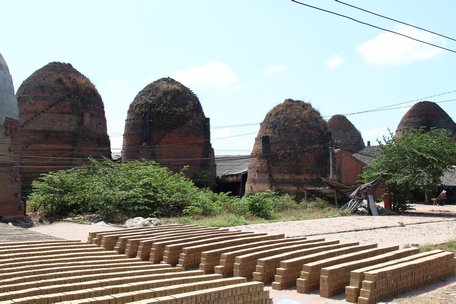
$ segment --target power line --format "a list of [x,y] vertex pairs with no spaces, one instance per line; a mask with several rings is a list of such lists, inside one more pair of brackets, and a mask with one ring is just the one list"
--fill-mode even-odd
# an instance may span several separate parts
[[392,21],[409,26],[429,33],[448,39],[454,41],[456,41],[456,39],[453,38],[427,29],[404,22],[381,14],[376,13],[348,3],[339,0],[335,0],[336,2],[356,9],[376,16]]
[[456,50],[451,49],[447,48],[428,42],[407,35],[391,30],[362,21],[349,16],[325,9],[311,5],[295,0],[290,0],[293,2],[297,4],[311,8],[328,13],[334,15],[351,20],[352,21],[374,28],[387,32],[401,36],[421,43],[438,48],[444,50],[454,53],[456,53]]
[[[453,90],[449,91],[432,95],[416,99],[409,100],[404,102],[401,102],[380,107],[361,111],[344,114],[345,116],[349,116],[354,115],[380,111],[387,110],[388,108],[406,104],[419,101],[441,96],[453,93],[456,93],[456,90]],[[447,100],[446,102],[453,101],[451,100]],[[434,102],[437,103],[442,103],[442,101],[438,102]]]

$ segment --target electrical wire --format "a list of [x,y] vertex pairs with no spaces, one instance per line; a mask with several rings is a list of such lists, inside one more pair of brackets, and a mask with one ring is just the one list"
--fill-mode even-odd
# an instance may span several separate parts
[[336,2],[355,9],[383,18],[392,21],[405,25],[424,31],[443,38],[450,39],[448,40],[456,41],[456,39],[453,38],[427,29],[404,22],[381,14],[376,13],[366,9],[338,0],[333,0]]
[[341,14],[336,12],[311,5],[295,0],[290,0],[293,2],[297,4],[328,13],[334,15],[344,18],[348,19],[357,23],[387,32],[407,38],[424,44],[444,50],[454,53],[456,53],[456,50],[451,49],[447,48],[422,40],[403,34],[398,32],[381,27],[367,22],[362,21],[346,15]]

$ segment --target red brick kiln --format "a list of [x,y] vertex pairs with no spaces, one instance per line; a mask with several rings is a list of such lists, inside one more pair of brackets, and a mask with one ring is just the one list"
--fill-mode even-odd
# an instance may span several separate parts
[[21,168],[22,180],[24,184],[29,184],[41,174],[60,169],[67,169],[87,162],[88,157],[103,157],[110,158],[110,141],[108,136],[103,101],[95,87],[90,80],[75,69],[69,64],[53,62],[36,71],[24,81],[17,91],[17,96],[19,107],[21,136],[20,140]]
[[246,192],[254,192],[270,190],[278,190],[293,193],[303,192],[310,187],[321,186],[321,177],[326,177],[329,171],[329,135],[326,123],[321,116],[310,104],[297,100],[288,99],[278,105],[269,112],[262,123],[254,145],[249,166]]
[[7,65],[2,55],[0,53],[0,221],[19,219],[24,216],[24,206],[21,201],[20,193],[21,188],[18,159],[16,155],[18,144],[18,126],[19,122],[18,107],[11,76]]
[[402,118],[397,128],[395,135],[400,137],[407,128],[418,128],[423,127],[428,128],[438,128],[445,129],[450,132],[451,132],[453,140],[456,140],[456,124],[448,114],[437,104],[433,102],[427,101],[423,101],[417,103],[412,106]]
[[337,149],[343,149],[348,151],[355,152],[362,150],[365,146],[363,139],[360,132],[356,129],[354,125],[343,115],[338,114],[331,117],[327,122],[328,130],[331,132],[333,147]]
[[122,161],[137,160],[141,159],[154,160],[176,172],[181,170],[185,166],[189,166],[184,175],[191,178],[203,172],[215,178],[215,167],[214,152],[210,140],[210,127],[209,118],[205,117],[202,107],[196,95],[189,89],[172,78],[162,78],[148,85],[138,93],[129,108],[125,125],[122,153]]

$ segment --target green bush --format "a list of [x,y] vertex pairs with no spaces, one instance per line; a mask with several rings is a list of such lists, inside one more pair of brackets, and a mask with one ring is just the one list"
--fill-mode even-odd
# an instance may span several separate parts
[[91,159],[89,165],[68,170],[55,172],[44,175],[32,183],[33,190],[29,199],[32,211],[40,211],[51,217],[63,217],[69,214],[95,213],[101,216],[106,220],[121,221],[129,217],[142,216],[181,216],[188,207],[191,214],[211,214],[214,209],[210,196],[205,192],[200,191],[191,181],[179,173],[175,173],[150,161],[136,161],[125,163],[118,163],[107,160],[99,161]]
[[269,219],[273,218],[274,212],[274,194],[271,192],[258,192],[244,197],[242,200],[246,205],[248,209],[249,213],[260,218]]

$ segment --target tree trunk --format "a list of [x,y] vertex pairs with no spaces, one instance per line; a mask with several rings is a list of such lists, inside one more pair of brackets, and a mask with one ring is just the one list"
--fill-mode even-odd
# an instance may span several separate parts
[[430,204],[430,195],[428,190],[425,190],[425,204]]

